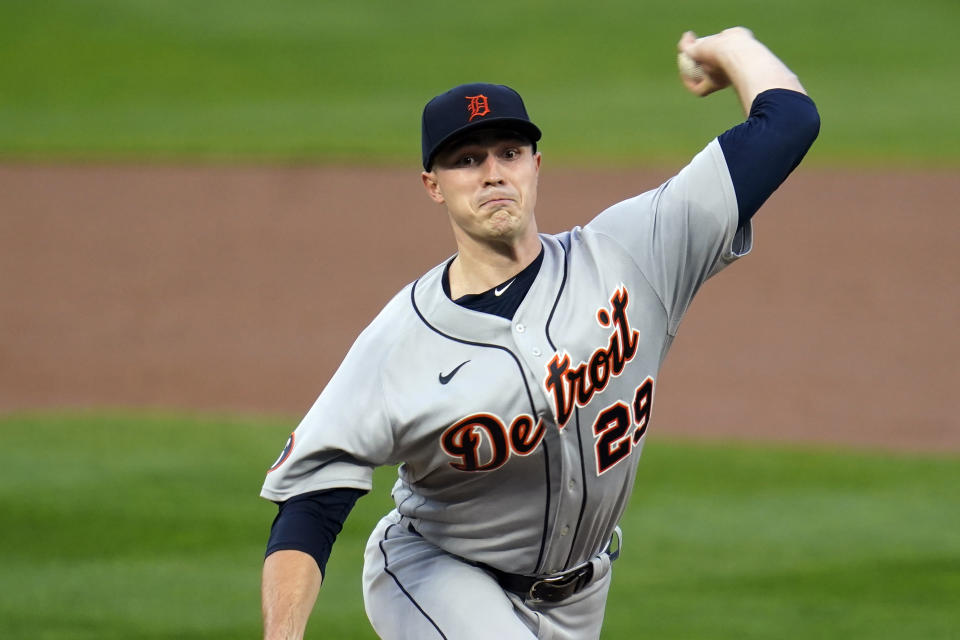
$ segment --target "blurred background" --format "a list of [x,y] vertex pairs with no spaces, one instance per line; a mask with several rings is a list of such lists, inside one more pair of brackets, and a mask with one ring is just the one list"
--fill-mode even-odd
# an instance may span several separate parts
[[[420,111],[428,98],[462,82],[491,81],[517,87],[544,135],[539,223],[549,233],[583,224],[608,205],[662,183],[711,139],[743,118],[732,91],[696,100],[677,81],[674,46],[685,29],[704,35],[738,24],[747,26],[796,72],[821,111],[822,133],[802,165],[759,213],[754,254],[703,289],[662,371],[650,438],[625,526],[627,553],[619,560],[603,637],[956,637],[960,619],[952,603],[960,590],[958,368],[960,200],[960,93],[950,33],[960,21],[956,1],[852,2],[505,2],[461,3],[4,0],[0,5],[0,506],[6,518],[0,537],[0,636],[12,638],[224,638],[259,634],[259,568],[273,507],[257,497],[264,472],[362,328],[398,289],[453,252],[445,215],[423,196],[419,182]],[[309,631],[340,638],[372,638],[359,596],[359,555],[372,524],[390,505],[391,469],[384,469],[345,526]]]
[[7,159],[226,160],[415,165],[419,139],[418,115],[425,99],[459,83],[485,78],[521,88],[548,137],[550,156],[577,166],[677,162],[738,116],[735,97],[719,97],[729,108],[706,108],[676,88],[675,43],[685,29],[705,35],[739,23],[748,26],[805,80],[825,115],[825,134],[814,149],[812,164],[956,166],[960,139],[955,121],[956,73],[948,49],[958,9],[950,0],[925,0],[910,6],[887,0],[872,2],[766,2],[738,0],[718,6],[707,2],[510,2],[491,0],[472,6],[414,2],[222,2],[44,0],[3,3],[3,94],[0,151]]

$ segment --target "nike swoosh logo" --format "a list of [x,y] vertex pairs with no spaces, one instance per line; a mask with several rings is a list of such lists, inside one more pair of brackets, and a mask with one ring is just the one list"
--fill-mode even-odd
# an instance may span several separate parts
[[498,297],[501,295],[515,282],[515,278],[501,288],[495,288],[494,295]]
[[452,370],[449,374],[445,375],[440,373],[438,377],[440,384],[446,385],[463,366],[470,362],[470,359],[462,363]]

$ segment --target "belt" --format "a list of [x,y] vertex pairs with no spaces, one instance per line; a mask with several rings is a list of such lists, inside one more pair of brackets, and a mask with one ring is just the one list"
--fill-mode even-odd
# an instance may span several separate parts
[[[481,563],[477,564],[492,574],[502,588],[528,600],[554,603],[559,602],[577,593],[590,583],[594,576],[594,563],[591,562],[566,572],[545,576],[530,576],[508,573]],[[616,527],[613,537],[601,554],[607,554],[612,562],[619,557],[622,539],[620,528]],[[612,544],[616,537],[616,547]]]

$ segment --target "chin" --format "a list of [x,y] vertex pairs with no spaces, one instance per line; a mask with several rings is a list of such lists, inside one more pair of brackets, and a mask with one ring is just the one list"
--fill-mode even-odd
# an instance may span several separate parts
[[490,232],[498,235],[514,233],[518,231],[521,225],[519,220],[507,212],[498,212],[491,217],[487,227]]

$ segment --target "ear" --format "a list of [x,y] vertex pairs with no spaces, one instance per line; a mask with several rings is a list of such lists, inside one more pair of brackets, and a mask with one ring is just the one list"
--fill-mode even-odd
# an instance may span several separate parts
[[439,204],[444,204],[445,200],[439,186],[435,173],[424,171],[421,175],[422,181],[429,197],[435,202]]

